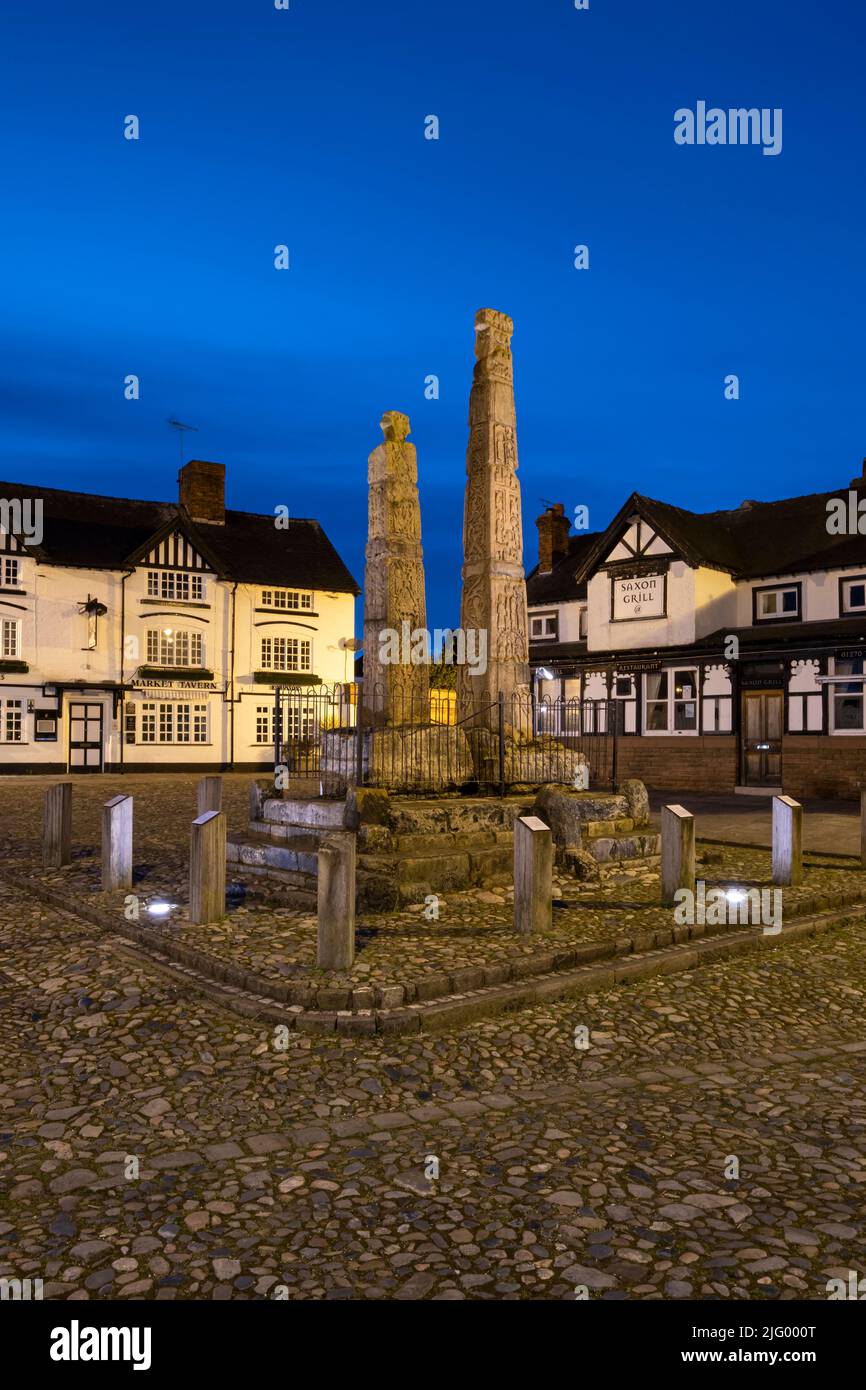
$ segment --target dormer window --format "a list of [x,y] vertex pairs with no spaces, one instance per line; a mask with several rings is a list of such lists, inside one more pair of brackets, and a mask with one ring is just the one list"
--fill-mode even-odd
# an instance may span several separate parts
[[759,588],[753,591],[753,622],[770,622],[797,621],[801,616],[801,583]]
[[204,576],[184,571],[156,570],[147,573],[148,596],[170,601],[191,601],[204,599]]
[[261,606],[283,611],[312,611],[313,605],[313,592],[282,589],[262,590],[261,597]]

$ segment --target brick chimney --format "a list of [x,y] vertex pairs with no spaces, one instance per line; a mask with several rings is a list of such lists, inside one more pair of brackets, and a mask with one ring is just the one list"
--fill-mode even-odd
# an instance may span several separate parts
[[194,521],[220,525],[225,525],[224,489],[225,475],[225,465],[201,460],[190,460],[181,468],[178,479],[180,505],[184,507]]
[[550,506],[536,521],[539,533],[539,573],[549,573],[559,561],[567,556],[570,520],[564,513],[564,506],[560,502]]

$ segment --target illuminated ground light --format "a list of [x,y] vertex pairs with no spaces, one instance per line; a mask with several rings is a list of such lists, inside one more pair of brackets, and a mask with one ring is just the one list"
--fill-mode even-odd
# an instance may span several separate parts
[[727,901],[733,903],[740,903],[747,900],[749,895],[746,891],[741,888],[734,888],[726,891],[725,896]]
[[164,917],[170,914],[177,905],[161,900],[154,900],[148,904],[146,910],[149,915],[156,917]]

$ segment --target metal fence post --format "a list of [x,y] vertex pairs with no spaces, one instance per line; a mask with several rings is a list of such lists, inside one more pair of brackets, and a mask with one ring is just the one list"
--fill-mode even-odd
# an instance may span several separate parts
[[499,774],[499,795],[504,797],[505,793],[505,700],[504,695],[501,690],[498,694],[498,752]]
[[277,686],[274,693],[275,702],[274,717],[274,764],[276,777],[276,769],[281,765],[282,727],[281,688]]
[[358,678],[355,683],[356,689],[356,787],[360,788],[363,784],[363,678]]

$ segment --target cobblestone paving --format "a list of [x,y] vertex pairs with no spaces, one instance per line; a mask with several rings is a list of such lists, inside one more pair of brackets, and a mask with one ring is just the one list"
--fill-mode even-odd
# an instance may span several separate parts
[[[224,924],[191,927],[184,912],[188,893],[189,823],[195,813],[196,777],[75,778],[73,822],[73,865],[44,873],[40,864],[41,806],[45,783],[42,779],[3,779],[0,783],[0,844],[6,848],[4,864],[17,863],[55,889],[86,898],[121,917],[125,894],[101,894],[99,879],[100,812],[103,801],[123,789],[135,797],[135,886],[142,908],[141,920],[152,925],[155,939],[164,929],[171,937],[274,981],[299,974],[313,983],[326,982],[316,967],[316,918],[307,910],[232,898]],[[390,914],[359,915],[358,954],[352,971],[327,977],[334,987],[405,985],[438,971],[498,963],[578,943],[607,941],[672,926],[672,912],[659,906],[658,872],[642,867],[627,868],[603,883],[580,883],[568,878],[556,880],[557,905],[551,931],[522,940],[513,933],[511,891],[505,887],[439,896],[437,920],[427,920],[423,903]],[[816,854],[807,856],[803,885],[783,892],[784,920],[835,902],[866,897],[866,875],[843,860]],[[698,875],[711,887],[770,885],[771,853],[763,849],[699,847]],[[229,830],[246,827],[250,775],[224,777],[224,803]],[[178,905],[168,927],[146,915],[146,902],[155,896]],[[245,880],[254,895],[263,890],[260,879]]]
[[[585,1288],[590,1298],[824,1298],[827,1279],[863,1269],[866,1162],[866,927],[606,992],[494,1019],[452,1034],[364,1040],[289,1035],[286,1051],[276,1051],[271,1030],[221,1013],[178,987],[151,964],[101,941],[80,921],[0,884],[0,1038],[4,1059],[0,1101],[0,1274],[45,1279],[45,1297],[199,1299],[301,1298],[572,1299]],[[577,1025],[590,1029],[589,1049],[574,1047]],[[438,1158],[439,1179],[423,1176],[428,1155]],[[138,1179],[123,1172],[129,1155],[139,1162]]]

